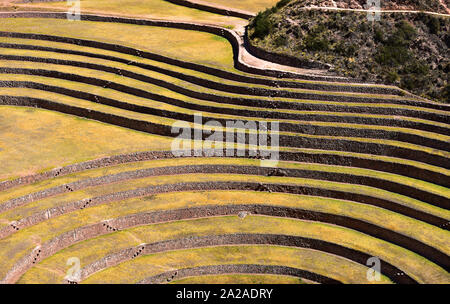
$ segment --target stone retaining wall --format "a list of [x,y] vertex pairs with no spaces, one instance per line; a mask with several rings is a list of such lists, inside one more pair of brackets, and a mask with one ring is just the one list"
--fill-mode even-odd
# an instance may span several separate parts
[[[124,181],[149,177],[154,176],[188,174],[234,174],[264,176],[277,176],[303,178],[367,186],[381,189],[413,198],[444,209],[450,209],[450,200],[445,197],[406,185],[391,181],[372,177],[320,171],[282,168],[272,169],[274,168],[246,166],[224,165],[188,165],[182,166],[158,167],[125,172],[93,178],[90,178],[57,186],[9,200],[0,204],[0,212],[4,212],[35,201],[59,194],[80,190],[88,187],[92,187]],[[385,200],[378,201],[374,196],[372,200],[368,200],[369,204],[373,204],[377,201],[377,206],[400,213],[404,210],[409,214],[411,210],[402,208],[399,204]],[[326,192],[326,188],[321,190]],[[21,226],[19,220],[18,227]]]
[[180,269],[159,274],[145,279],[139,282],[139,284],[163,284],[189,277],[193,277],[209,275],[241,274],[268,274],[275,275],[292,276],[322,284],[342,284],[337,280],[308,271],[296,268],[286,266],[272,265],[242,264],[226,264],[224,265],[211,265],[189,268]]
[[[280,160],[309,163],[336,165],[369,169],[402,175],[421,180],[424,180],[441,185],[445,187],[450,187],[448,180],[445,175],[420,168],[393,162],[378,160],[365,159],[346,155],[340,155],[321,153],[316,154],[301,152],[286,152],[280,151]],[[17,179],[0,182],[0,191],[5,190],[22,185],[29,184],[52,178],[86,170],[117,165],[120,164],[158,159],[170,159],[175,158],[172,151],[150,151],[112,156],[58,168],[45,172],[22,177]],[[205,152],[210,153],[209,155],[216,155],[219,150],[214,150],[207,151],[191,151],[190,155],[194,157],[208,157]],[[234,157],[239,157],[236,155],[243,155],[242,158],[249,157],[249,150],[238,150]],[[222,155],[226,156],[226,152],[222,151]]]
[[[265,76],[281,78],[289,78],[315,80],[325,80],[339,82],[359,82],[356,80],[338,77],[301,75],[296,73],[285,72],[269,69],[263,69],[250,66],[241,60],[241,50],[241,38],[234,31],[217,26],[185,22],[168,21],[144,19],[135,19],[122,17],[104,16],[88,14],[81,14],[81,20],[86,21],[113,22],[129,24],[175,28],[179,29],[201,31],[221,36],[227,39],[232,46],[233,50],[235,67],[240,70],[248,73]],[[54,12],[5,12],[0,14],[0,18],[44,18],[67,19],[66,13]],[[228,73],[220,73],[223,75]],[[203,69],[198,70],[203,72]],[[190,65],[198,67],[197,65]]]
[[163,273],[150,277],[149,277],[137,283],[140,284],[163,284],[189,277],[193,277],[211,275],[242,274],[268,274],[275,275],[292,276],[322,284],[342,284],[337,280],[305,270],[286,266],[274,265],[248,264],[225,264],[223,265],[211,265],[180,269]]
[[[88,47],[107,50],[135,56],[161,62],[180,67],[197,71],[218,77],[240,82],[264,85],[275,87],[294,88],[313,88],[306,83],[286,81],[282,80],[258,78],[234,73],[210,67],[188,62],[182,61],[157,54],[139,50],[124,46],[95,41],[57,36],[37,34],[20,33],[12,32],[0,32],[0,37],[6,37],[27,39],[40,40],[73,44]],[[344,86],[334,85],[330,82],[329,84],[314,84],[314,88],[322,90],[331,90],[340,91],[350,87],[351,91],[364,93],[389,94],[397,95],[401,92],[398,88],[366,86],[352,86],[351,84]],[[58,52],[76,52],[74,51],[62,50],[58,49]],[[24,48],[29,48],[29,45],[20,45]],[[112,56],[107,56],[109,61]],[[82,52],[85,56],[87,52]],[[49,48],[42,47],[44,50]],[[99,54],[94,55],[99,57]],[[324,81],[324,79],[319,80]]]
[[[9,55],[2,55],[0,59],[9,60],[23,60],[75,66],[98,70],[118,75],[127,77],[168,89],[175,92],[192,98],[226,104],[232,104],[273,108],[279,108],[298,109],[298,107],[304,107],[304,105],[295,103],[277,100],[273,101],[271,100],[220,95],[196,91],[173,84],[173,83],[120,69],[88,63],[81,63],[64,60],[37,58]],[[392,105],[395,110],[402,111],[401,106],[411,106],[423,108],[424,111],[419,110],[415,112],[423,113],[420,118],[428,119],[428,117],[441,117],[439,121],[445,123],[442,118],[447,116],[432,113],[425,111],[428,109],[448,111],[450,106],[444,104],[428,103],[404,99],[396,99],[368,97],[362,97],[341,95],[306,93],[279,91],[282,98],[287,98],[316,101],[333,102],[364,103],[368,104],[377,103],[383,103]],[[166,97],[148,92],[144,93],[141,89],[133,88],[121,84],[92,77],[88,77],[75,74],[43,69],[15,68],[2,67],[1,72],[9,74],[20,74],[41,76],[57,78],[86,83],[98,86],[105,86],[105,83],[109,84],[108,87],[134,95],[159,100]],[[405,111],[408,113],[415,111]],[[389,115],[394,115],[391,111]]]
[[[157,72],[209,88],[233,93],[253,95],[272,96],[278,92],[277,90],[254,87],[240,86],[219,82],[168,69],[158,66],[139,62],[135,62],[119,57],[82,51],[34,45],[11,43],[0,43],[1,47],[5,48],[27,50],[34,50],[74,55],[82,56],[92,58],[98,58],[121,63],[142,68],[148,70]],[[259,78],[253,78],[254,82],[273,87],[308,89],[326,91],[351,92],[355,92],[373,94],[383,94],[400,95],[399,89],[388,87],[369,86],[345,85],[336,85],[331,82],[329,83],[318,82],[314,83],[308,82],[290,82],[279,80],[274,80]],[[28,37],[28,39],[39,38],[40,35],[28,34],[21,34],[20,37]],[[12,33],[0,32],[0,37],[8,35],[14,36],[18,33]],[[77,41],[77,39],[70,39],[69,42]],[[78,44],[83,46],[83,40]],[[218,76],[214,74],[207,75]]]
[[[1,68],[2,73],[32,75],[49,77],[79,82],[102,87],[108,87],[121,92],[193,110],[233,115],[279,119],[303,120],[316,117],[316,114],[305,114],[283,113],[276,111],[268,111],[263,108],[305,111],[334,112],[344,113],[386,115],[391,116],[405,116],[445,123],[449,116],[424,110],[417,110],[405,109],[399,106],[386,107],[333,105],[324,103],[319,104],[311,103],[295,103],[291,102],[262,100],[255,102],[251,99],[247,101],[236,99],[221,100],[220,96],[214,102],[218,103],[258,107],[261,111],[217,107],[188,102],[152,93],[120,84],[99,79],[66,73],[46,70],[7,68]],[[133,111],[150,114],[168,115],[163,112],[149,107],[141,106],[85,92],[50,85],[27,81],[2,81],[0,86],[7,87],[22,87],[46,90],[60,94]],[[349,122],[357,122],[361,123],[383,121],[376,118],[364,117],[355,117],[355,121],[349,120]],[[435,126],[435,131],[428,124],[426,128],[429,132],[449,134],[449,128]],[[407,127],[411,122],[398,119],[392,119],[389,121],[395,121],[391,126]],[[342,120],[341,116],[336,115],[331,118]],[[423,128],[424,124],[413,124],[418,125]]]
[[[36,62],[72,66],[102,71],[118,75],[153,84],[176,92],[194,98],[212,101],[220,98],[222,103],[234,100],[238,100],[241,102],[261,102],[264,100],[251,99],[235,96],[231,97],[191,90],[164,80],[129,71],[129,70],[103,65],[86,62],[28,56],[8,55],[0,55],[0,59],[4,60],[23,61]],[[218,84],[219,88],[214,86],[217,84],[210,85],[210,81],[199,78],[195,81],[200,85],[219,91],[221,87],[225,87],[229,91],[242,95],[246,95],[270,97],[316,100],[331,101],[339,101],[354,102],[370,103],[381,102],[375,97],[368,98],[364,97],[357,97],[349,95],[343,96],[328,94],[323,94],[277,90],[269,90],[265,89]],[[429,104],[419,101],[404,100],[383,98],[382,101],[386,103],[411,105],[415,106],[436,108],[435,104]],[[439,105],[438,109],[450,109],[445,105]],[[311,89],[318,90],[314,85],[310,84]],[[34,69],[28,69],[30,72]]]
[[[445,254],[430,246],[422,243],[414,239],[370,223],[360,220],[343,216],[293,208],[277,206],[259,205],[226,205],[224,206],[213,206],[197,207],[182,209],[158,212],[158,218],[163,218],[168,221],[188,219],[203,217],[234,215],[244,212],[251,214],[291,218],[316,221],[333,224],[355,230],[410,250],[430,260],[447,269],[450,264]],[[86,278],[94,273],[135,258],[142,255],[155,253],[154,247],[160,248],[162,243],[165,246],[178,240],[161,241],[154,244],[142,244],[136,247],[129,248],[118,251],[88,265],[82,269],[81,280],[85,280]],[[183,249],[182,247],[166,247],[166,250],[178,250]],[[211,243],[201,243],[194,247],[211,246]],[[208,238],[210,237],[193,237],[186,240]],[[216,245],[224,245],[229,243],[222,243]]]
[[[408,133],[393,131],[357,128],[316,125],[297,123],[295,124],[291,123],[281,122],[278,129],[282,132],[301,133],[303,134],[348,137],[356,137],[382,139],[401,141],[444,151],[450,151],[450,143],[445,141]],[[176,120],[181,120],[190,122],[194,122],[194,115],[158,109],[150,107],[132,104],[92,94],[38,83],[28,82],[2,82],[0,86],[11,87],[24,87],[56,92],[57,93],[94,102],[144,114],[154,115]],[[299,119],[296,114],[288,113],[242,110],[198,105],[160,96],[160,98],[151,98],[165,102],[167,99],[171,99],[168,104],[178,103],[182,103],[190,108],[200,111],[234,115],[249,114],[256,118],[262,117],[276,119]],[[202,120],[207,121],[213,120],[220,122],[224,127],[229,120],[215,117],[204,116]],[[140,91],[138,95],[154,95],[154,94],[127,87],[127,91]],[[124,87],[110,82],[108,86],[112,88],[116,86]],[[92,82],[88,80],[83,80],[86,82]]]
[[209,12],[226,16],[236,17],[238,18],[249,19],[255,16],[251,13],[245,12],[241,10],[234,9],[230,9],[219,7],[212,6],[204,4],[193,2],[186,0],[166,0],[164,1],[170,2],[174,4],[183,6],[200,10]]
[[[379,143],[363,142],[346,139],[314,138],[302,137],[287,135],[279,135],[279,147],[292,147],[352,152],[359,153],[369,153],[374,155],[378,155],[402,158],[415,161],[419,159],[421,162],[448,169],[450,168],[450,164],[445,156],[438,155],[423,151]],[[32,106],[60,112],[96,120],[119,126],[153,134],[171,137],[175,137],[179,135],[171,133],[171,126],[133,119],[120,116],[83,108],[32,97],[0,96],[0,104],[7,105]],[[243,137],[248,144],[248,134],[239,132],[231,133],[223,132],[224,140],[228,141],[237,142],[238,135]],[[202,134],[202,140],[207,139],[209,135],[199,130],[199,134]],[[192,136],[186,139],[194,138]]]

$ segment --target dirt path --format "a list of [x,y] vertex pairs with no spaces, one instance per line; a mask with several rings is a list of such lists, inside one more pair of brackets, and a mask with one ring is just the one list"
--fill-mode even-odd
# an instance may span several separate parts
[[305,69],[282,65],[261,59],[254,56],[248,52],[244,45],[245,26],[240,26],[233,29],[235,33],[239,36],[240,58],[241,61],[251,66],[264,69],[269,69],[281,71],[285,71],[304,75],[319,76],[331,76],[328,70],[312,69]]

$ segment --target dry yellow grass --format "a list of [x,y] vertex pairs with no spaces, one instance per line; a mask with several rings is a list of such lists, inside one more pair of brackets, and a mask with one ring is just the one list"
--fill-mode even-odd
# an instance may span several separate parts
[[[272,183],[283,183],[321,188],[370,195],[385,199],[445,218],[449,218],[449,212],[440,208],[425,203],[414,199],[387,191],[365,186],[348,184],[335,182],[329,182],[304,178],[273,177],[233,175],[231,174],[183,174],[177,175],[151,177],[125,181],[118,183],[103,185],[96,187],[82,189],[78,191],[64,193],[26,204],[19,208],[3,213],[1,217],[10,221],[17,220],[40,210],[43,210],[76,200],[92,197],[154,185],[159,185],[171,183],[220,181],[242,182],[243,178],[247,181],[251,182]],[[173,160],[174,163],[178,161],[183,162],[183,160]]]
[[151,150],[165,150],[170,149],[171,139],[148,134],[80,118],[45,110],[19,107],[0,106],[0,164],[0,179],[2,180],[30,174],[53,168],[96,158],[117,154]]
[[[259,166],[260,160],[210,157],[208,158],[192,158],[162,159],[123,164],[107,167],[87,170],[64,176],[60,176],[52,179],[3,191],[0,194],[0,200],[4,201],[27,194],[38,191],[79,180],[124,172],[150,168],[169,166],[200,165],[234,165]],[[306,163],[299,163],[280,161],[278,165],[279,168],[286,168],[304,170],[350,174],[372,177],[396,182],[402,184],[420,188],[426,191],[447,197],[450,196],[450,190],[444,187],[419,180],[406,177],[390,173],[360,168],[329,165]]]
[[[367,283],[366,276],[366,267],[353,263],[334,256],[315,251],[305,249],[283,248],[272,246],[226,246],[224,247],[210,248],[187,250],[144,256],[131,262],[126,262],[119,265],[98,273],[87,279],[84,283],[133,283],[155,274],[180,268],[219,264],[252,264],[285,265],[305,269],[340,280],[346,283]],[[383,276],[382,283],[390,283],[389,279]],[[133,277],[126,277],[125,273],[134,273]]]
[[[82,0],[80,7],[82,13],[94,13],[125,16],[141,18],[153,18],[169,20],[190,21],[219,24],[225,26],[229,26],[239,24],[244,24],[247,22],[239,18],[229,17],[210,13],[173,4],[163,0],[145,0],[141,1],[129,0]],[[16,1],[15,6],[19,8],[42,8],[66,11],[70,8],[65,1],[53,2],[19,3],[22,1]]]

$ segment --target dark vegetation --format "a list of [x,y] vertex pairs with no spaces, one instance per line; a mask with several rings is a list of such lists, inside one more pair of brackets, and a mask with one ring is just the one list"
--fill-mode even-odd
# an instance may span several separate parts
[[450,88],[448,82],[450,66],[449,46],[450,42],[450,18],[427,14],[383,13],[380,21],[369,21],[366,13],[357,12],[306,10],[302,9],[304,1],[295,1],[283,0],[274,7],[258,14],[252,21],[249,27],[249,36],[252,44],[274,52],[292,55],[300,58],[319,61],[332,64],[334,73],[367,81],[373,81],[397,85],[415,94],[431,99],[449,102]]

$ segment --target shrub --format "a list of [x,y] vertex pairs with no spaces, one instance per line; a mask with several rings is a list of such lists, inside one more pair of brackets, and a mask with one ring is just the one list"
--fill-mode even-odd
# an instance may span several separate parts
[[[416,94],[440,100],[449,100],[450,89],[446,84],[446,75],[450,72],[450,67],[446,55],[446,44],[450,48],[449,20],[425,14],[408,15],[396,13],[385,14],[382,21],[371,25],[366,20],[366,14],[361,13],[331,12],[322,12],[315,10],[297,11],[296,6],[296,1],[283,0],[278,2],[276,6],[259,14],[253,22],[255,30],[250,25],[252,37],[265,38],[265,41],[255,42],[261,46],[263,45],[271,50],[299,57],[328,63],[334,66],[333,72],[345,76],[361,78],[368,81],[378,81],[397,85]],[[284,12],[291,18],[295,18],[302,22],[288,22],[284,16]],[[424,42],[430,43],[432,52],[423,49]],[[287,5],[282,11],[272,17],[273,13]],[[298,1],[298,3],[305,3],[308,1]]]
[[412,40],[416,37],[417,33],[416,29],[410,24],[407,21],[403,20],[396,24],[396,30],[387,40],[383,42],[383,46],[379,47],[377,54],[375,57],[375,61],[381,65],[388,66],[396,66],[405,64],[411,56],[408,47]]
[[409,90],[413,90],[416,86],[417,85],[415,77],[412,75],[405,75],[401,80],[401,87],[406,89]]
[[347,57],[352,57],[356,54],[358,50],[358,46],[357,45],[353,43],[348,45],[346,44],[342,41],[341,41],[337,43],[334,48],[334,51],[341,55],[343,55]]
[[400,37],[404,40],[408,42],[412,40],[416,37],[417,33],[415,27],[405,20],[403,20],[396,24],[397,29],[396,34],[396,35]]
[[274,45],[277,47],[285,46],[287,42],[287,40],[286,36],[282,35],[278,35],[274,40]]
[[367,23],[365,22],[364,22],[360,24],[359,27],[359,31],[362,32],[367,32],[369,29],[369,27]]
[[384,41],[384,37],[383,32],[380,28],[377,27],[374,32],[374,38],[375,42],[380,43],[382,43]]
[[429,18],[429,22],[428,20],[427,25],[429,29],[431,34],[437,34],[440,32],[441,28],[439,19],[433,16],[430,16]]
[[376,62],[383,66],[396,66],[401,65],[407,62],[410,56],[410,53],[406,47],[402,46],[392,46],[389,45],[379,48],[375,57]]
[[391,84],[393,84],[399,80],[400,78],[397,72],[393,70],[387,71],[385,79],[386,83]]
[[251,38],[256,38],[263,39],[271,32],[273,28],[273,24],[269,18],[270,14],[270,9],[263,12],[258,13],[256,17],[253,19],[252,24],[254,31],[252,35],[251,34]]
[[354,56],[357,52],[358,48],[357,45],[353,44],[351,44],[347,47],[346,52],[346,56],[351,57],[349,56]]

